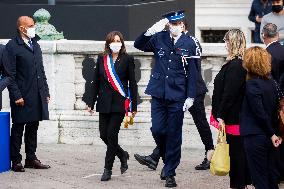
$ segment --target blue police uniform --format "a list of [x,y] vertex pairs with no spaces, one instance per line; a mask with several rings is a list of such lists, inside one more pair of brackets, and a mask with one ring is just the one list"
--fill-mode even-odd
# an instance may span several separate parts
[[183,33],[174,45],[171,39],[170,31],[163,31],[150,36],[145,36],[144,33],[137,38],[134,45],[137,49],[147,52],[154,52],[155,63],[150,80],[146,89],[145,93],[152,96],[151,108],[152,126],[151,130],[155,141],[159,149],[165,165],[164,168],[164,172],[165,176],[175,176],[175,170],[180,163],[182,136],[182,128],[184,115],[183,106],[186,98],[195,98],[196,94],[196,86],[198,74],[198,61],[200,57],[200,50],[198,44],[192,39]]

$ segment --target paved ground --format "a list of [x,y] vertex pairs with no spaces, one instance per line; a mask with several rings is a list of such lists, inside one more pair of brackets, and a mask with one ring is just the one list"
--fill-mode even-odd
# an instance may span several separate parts
[[[152,147],[124,147],[132,154],[129,163],[129,169],[126,174],[120,176],[119,168],[120,164],[117,159],[114,166],[112,180],[108,182],[100,182],[100,177],[103,170],[103,166],[105,150],[105,146],[85,145],[70,145],[40,144],[38,150],[38,155],[43,162],[49,164],[53,167],[48,170],[35,170],[29,169],[24,173],[19,173],[7,172],[0,175],[0,189],[70,189],[74,188],[85,189],[146,189],[154,189],[165,188],[164,183],[159,179],[159,175],[161,168],[161,164],[157,171],[152,171],[142,166],[135,161],[133,154],[138,152],[143,154],[147,154],[151,151]],[[213,176],[207,171],[195,171],[194,166],[202,161],[203,157],[203,151],[199,149],[183,149],[181,163],[177,170],[177,177],[178,188],[189,189],[225,189],[229,188],[228,177],[221,177]],[[284,189],[284,184],[280,187]]]

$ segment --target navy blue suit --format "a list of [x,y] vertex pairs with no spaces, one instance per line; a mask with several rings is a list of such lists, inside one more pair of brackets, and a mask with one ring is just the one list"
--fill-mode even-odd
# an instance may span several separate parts
[[[164,169],[165,176],[175,176],[175,170],[180,163],[182,136],[182,129],[184,113],[182,108],[186,98],[195,98],[197,93],[196,89],[198,73],[198,61],[201,53],[198,44],[194,39],[187,36],[183,33],[175,44],[172,42],[169,31],[163,31],[151,36],[145,36],[144,33],[137,38],[134,44],[135,47],[146,52],[154,52],[155,63],[150,80],[145,93],[152,96],[151,108],[152,126],[151,130],[156,143],[165,164]],[[187,59],[187,63],[182,61],[182,56],[192,57]]]
[[246,86],[246,91],[240,116],[240,132],[244,139],[244,145],[252,178],[253,183],[257,189],[278,189],[277,183],[278,179],[277,171],[275,168],[275,149],[272,144],[271,137],[273,134],[277,134],[277,118],[278,98],[275,84],[273,80],[265,80],[257,78],[254,78],[247,81]]
[[[26,160],[33,160],[37,159],[36,155],[37,141],[37,132],[39,124],[39,121],[49,119],[48,104],[47,97],[49,97],[49,90],[43,65],[42,52],[40,46],[37,42],[38,38],[33,38],[32,41],[33,46],[31,47],[26,44],[18,32],[18,35],[9,41],[6,46],[8,57],[8,64],[7,69],[12,78],[11,83],[8,87],[10,97],[11,113],[12,121],[13,123],[11,131],[11,161],[14,163],[19,163],[22,159],[20,152],[23,133],[25,129],[25,144]],[[20,106],[16,105],[15,101],[22,98],[24,99],[24,106]]]
[[261,23],[258,23],[256,20],[256,16],[258,16],[262,18],[265,15],[271,12],[272,6],[271,1],[269,0],[265,8],[262,3],[261,0],[254,0],[252,4],[250,12],[248,17],[250,21],[255,23],[254,40],[255,43],[261,43],[260,34],[260,27]]

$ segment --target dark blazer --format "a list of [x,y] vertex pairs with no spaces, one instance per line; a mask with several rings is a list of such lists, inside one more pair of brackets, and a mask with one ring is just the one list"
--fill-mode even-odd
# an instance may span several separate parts
[[216,76],[214,80],[214,87],[212,99],[212,114],[215,119],[220,118],[224,120],[226,124],[231,125],[239,124],[239,114],[241,110],[241,107],[245,91],[245,84],[246,72],[242,65],[242,60],[237,58],[228,62],[224,65]]
[[[103,56],[99,54],[96,64],[93,82],[92,89],[90,93],[85,93],[83,97],[83,101],[90,107],[94,108],[96,102],[96,111],[102,113],[121,112],[125,112],[124,101],[125,103],[125,98],[112,88],[111,84],[109,83],[108,78],[105,71],[104,66]],[[125,94],[128,94],[128,82],[129,84],[130,94],[132,102],[132,111],[137,111],[137,84],[135,78],[135,73],[134,71],[135,67],[134,60],[133,56],[126,54],[122,54],[121,53],[114,64],[115,69],[124,87]]]
[[5,47],[4,45],[0,45],[0,111],[2,108],[2,92],[8,85],[11,81],[11,77],[8,74],[6,70],[7,65],[6,67],[7,61],[5,60],[6,54],[7,56],[7,51],[5,51]]
[[280,83],[283,88],[284,84],[284,46],[283,46],[278,42],[274,42],[267,47],[267,51],[271,54],[272,58],[272,68],[271,73],[273,78],[278,82],[280,82]]
[[[43,65],[42,52],[40,47],[37,41],[38,38],[32,38],[33,50],[27,45],[25,43],[19,34],[9,41],[6,46],[6,49],[8,52],[9,65],[8,70],[12,76],[12,81],[8,88],[10,96],[11,111],[12,119],[13,123],[24,123],[28,122],[45,120],[49,118],[48,106],[47,99],[50,95],[46,77]],[[19,99],[24,98],[25,106],[16,106],[15,101]]]
[[277,115],[278,99],[277,92],[275,84],[273,80],[265,80],[257,78],[253,78],[246,82],[246,91],[245,96],[242,107],[240,119],[241,121],[240,128],[240,132],[242,136],[251,135],[265,135],[270,138],[273,134],[278,134],[277,124],[278,118],[277,120]]

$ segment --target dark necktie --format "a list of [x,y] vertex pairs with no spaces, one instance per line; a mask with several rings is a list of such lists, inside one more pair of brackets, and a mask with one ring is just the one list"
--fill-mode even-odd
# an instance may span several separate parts
[[32,51],[33,49],[33,45],[31,40],[28,41],[29,45],[30,49],[31,48]]
[[175,40],[172,36],[171,39],[172,45],[174,45],[174,42]]

